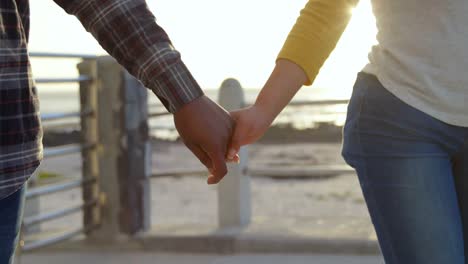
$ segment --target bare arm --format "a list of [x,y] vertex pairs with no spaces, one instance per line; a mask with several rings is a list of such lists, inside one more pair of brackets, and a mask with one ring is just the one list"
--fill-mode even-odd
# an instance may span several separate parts
[[259,108],[266,114],[272,122],[276,117],[292,99],[297,92],[303,85],[307,81],[307,77],[303,69],[293,62],[283,59],[279,59],[276,63],[275,67],[269,78],[257,98],[255,104]]
[[236,125],[228,153],[228,158],[232,158],[239,150],[242,145],[250,144],[257,140],[263,135],[279,113],[283,110],[302,86],[312,84],[320,69],[336,45],[348,23],[351,16],[351,8],[356,4],[358,0],[309,0],[290,33],[278,57],[275,67],[268,80],[260,92],[254,105],[231,113]]

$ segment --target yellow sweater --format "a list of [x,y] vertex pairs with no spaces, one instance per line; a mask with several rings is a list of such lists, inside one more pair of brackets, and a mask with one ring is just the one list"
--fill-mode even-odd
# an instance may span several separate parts
[[286,59],[295,63],[303,69],[308,77],[308,81],[306,85],[312,84],[323,64],[335,47],[350,19],[352,8],[357,4],[358,0],[309,0],[291,31],[283,47],[278,56],[278,59]]

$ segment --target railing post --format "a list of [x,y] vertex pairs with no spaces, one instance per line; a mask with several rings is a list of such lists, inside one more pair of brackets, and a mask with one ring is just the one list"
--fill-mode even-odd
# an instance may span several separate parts
[[[80,104],[81,112],[86,112],[90,111],[92,114],[81,118],[81,143],[84,145],[98,145],[97,95],[98,91],[97,72],[97,64],[96,60],[85,60],[78,65],[78,70],[81,75],[85,75],[91,77],[92,81],[82,82],[80,84]],[[97,147],[82,150],[82,175],[83,179],[95,179],[94,184],[87,184],[82,187],[82,193],[84,203],[98,199],[100,195],[98,182],[99,173],[99,169]],[[99,224],[100,222],[100,202],[98,204],[92,207],[84,208],[83,215],[83,225],[85,228],[88,238],[92,233],[89,229]]]
[[121,217],[121,226],[124,232],[131,235],[140,232],[150,230],[151,200],[150,180],[152,168],[151,161],[152,156],[151,143],[149,137],[148,114],[148,90],[135,78],[126,71],[122,71],[124,81],[122,99],[125,103],[123,117],[124,117],[123,130],[125,134],[121,148],[121,159],[119,160],[120,170],[121,200],[122,204]]
[[[241,227],[249,224],[251,219],[251,200],[250,177],[246,174],[246,170],[248,159],[248,154],[247,147],[242,147],[239,154],[241,160],[240,164],[228,164],[228,173],[218,185],[218,211],[219,227],[224,228]],[[218,103],[227,110],[234,110],[243,107],[245,102],[243,89],[238,81],[234,79],[227,79],[222,84],[219,93]]]
[[92,233],[92,237],[99,240],[116,240],[121,234],[131,235],[149,228],[150,200],[149,179],[151,167],[151,153],[148,133],[147,115],[147,91],[142,84],[126,72],[113,58],[107,56],[98,58],[96,63],[97,75],[97,139],[98,144],[97,148],[98,186],[101,205],[99,215],[100,228]]

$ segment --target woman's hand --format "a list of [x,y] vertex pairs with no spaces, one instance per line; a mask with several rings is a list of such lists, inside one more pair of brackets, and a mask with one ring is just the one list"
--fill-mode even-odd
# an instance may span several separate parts
[[228,149],[227,159],[230,160],[237,154],[241,146],[252,143],[260,138],[266,131],[276,117],[291,100],[296,93],[308,79],[306,74],[302,68],[293,62],[279,58],[272,73],[257,98],[253,106],[236,111],[230,113],[235,122],[235,126],[230,145]]
[[255,105],[249,107],[242,109],[236,111],[230,112],[231,116],[235,122],[235,125],[232,137],[227,156],[228,160],[233,159],[239,151],[240,147],[244,145],[250,144],[260,139],[267,130],[273,121],[275,117],[268,113],[266,109],[262,109],[262,107]]

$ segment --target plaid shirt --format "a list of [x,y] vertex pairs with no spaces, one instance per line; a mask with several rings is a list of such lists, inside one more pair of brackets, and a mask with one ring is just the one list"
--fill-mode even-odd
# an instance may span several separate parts
[[[53,0],[68,13],[76,16],[87,30],[95,37],[104,49],[147,87],[154,92],[170,112],[174,112],[187,103],[204,94],[180,58],[180,54],[173,48],[167,34],[156,24],[154,15],[148,10],[145,0]],[[0,200],[21,187],[39,165],[42,158],[42,133],[39,114],[39,104],[35,86],[31,73],[30,60],[28,55],[29,7],[28,0],[0,0]]]

